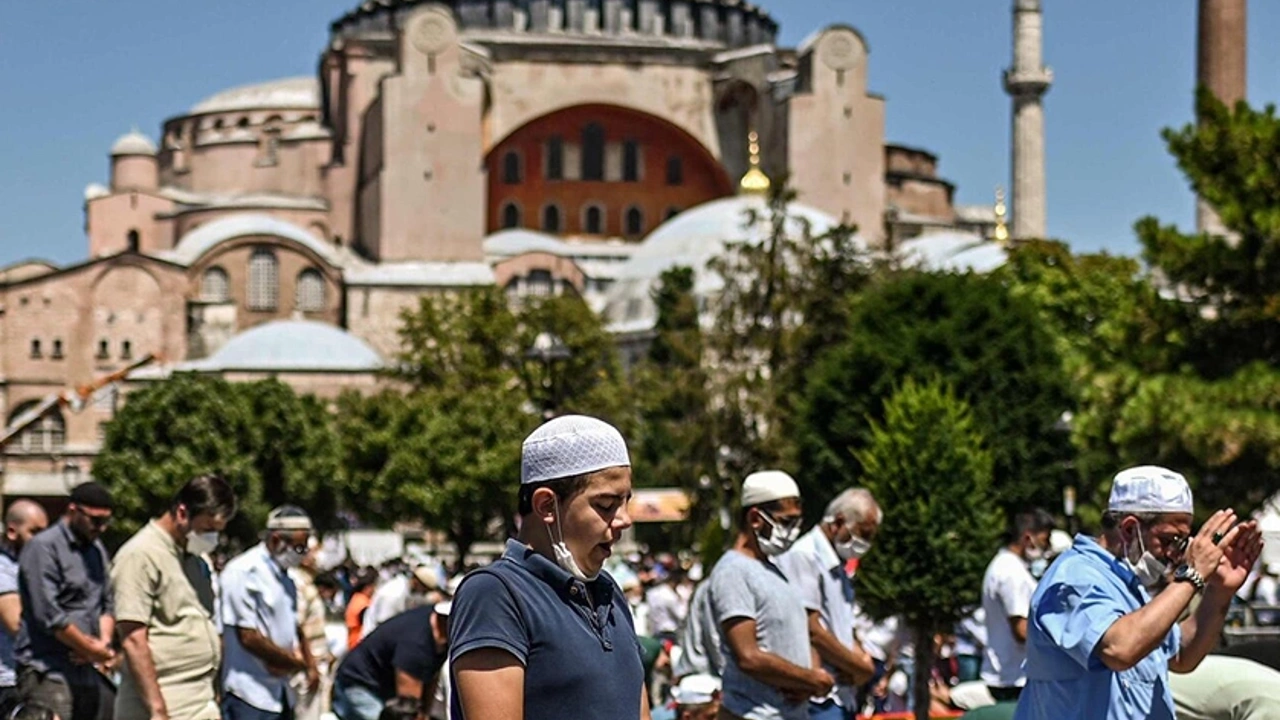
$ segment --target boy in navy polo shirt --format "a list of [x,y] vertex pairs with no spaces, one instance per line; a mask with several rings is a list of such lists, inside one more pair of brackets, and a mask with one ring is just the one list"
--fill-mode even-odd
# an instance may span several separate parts
[[450,666],[453,680],[452,717],[456,720],[650,720],[641,657],[628,605],[619,586],[602,569],[621,533],[632,524],[626,508],[632,492],[629,454],[620,432],[603,421],[583,416],[565,416],[549,421],[528,437],[523,445],[520,500],[521,528],[518,540],[510,540],[501,560],[466,577],[452,603]]

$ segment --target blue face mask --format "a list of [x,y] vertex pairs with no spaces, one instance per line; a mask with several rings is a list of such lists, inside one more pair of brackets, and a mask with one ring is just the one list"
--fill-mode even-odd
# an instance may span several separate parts
[[1045,574],[1049,565],[1048,559],[1042,556],[1034,560],[1029,563],[1029,571],[1032,577],[1038,580]]

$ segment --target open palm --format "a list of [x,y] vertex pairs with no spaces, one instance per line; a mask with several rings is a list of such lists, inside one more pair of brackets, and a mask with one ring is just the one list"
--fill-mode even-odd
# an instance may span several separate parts
[[1254,521],[1237,525],[1222,542],[1223,559],[1212,579],[1234,594],[1244,583],[1259,557],[1262,549],[1262,536]]

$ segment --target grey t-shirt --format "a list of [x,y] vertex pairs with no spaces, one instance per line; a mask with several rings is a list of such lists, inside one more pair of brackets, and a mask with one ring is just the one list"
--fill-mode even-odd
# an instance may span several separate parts
[[[758,561],[731,549],[718,561],[709,578],[713,614],[720,625],[733,618],[750,618],[756,622],[756,640],[761,649],[802,667],[812,666],[806,611],[801,600],[780,570],[768,561]],[[725,661],[723,681],[723,706],[731,713],[747,720],[807,720],[808,702],[788,703],[777,689],[754,679],[741,671],[727,641],[722,639],[722,650]]]

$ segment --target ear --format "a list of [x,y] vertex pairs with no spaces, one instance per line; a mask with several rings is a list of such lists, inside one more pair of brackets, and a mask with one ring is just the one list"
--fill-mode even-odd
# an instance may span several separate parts
[[531,499],[531,505],[534,511],[534,515],[547,524],[553,524],[556,519],[558,505],[558,501],[553,490],[543,487],[535,490]]

